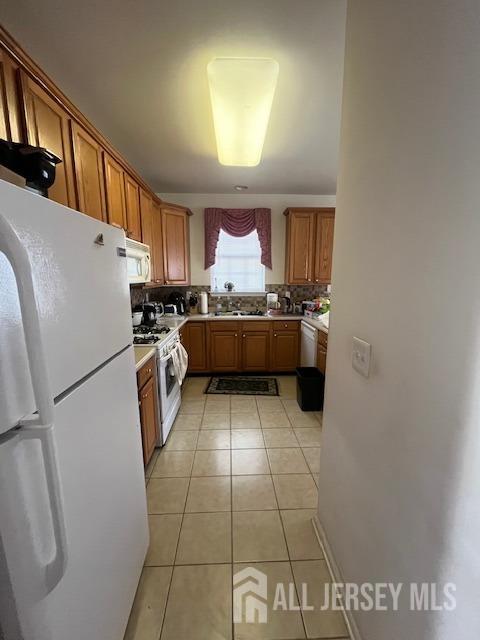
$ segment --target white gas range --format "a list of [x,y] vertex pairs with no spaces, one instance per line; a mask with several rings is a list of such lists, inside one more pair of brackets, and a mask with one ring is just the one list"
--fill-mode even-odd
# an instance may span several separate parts
[[142,326],[134,328],[134,344],[141,345],[150,345],[155,347],[157,351],[158,402],[160,430],[157,444],[162,447],[166,441],[180,407],[181,402],[180,383],[176,376],[172,363],[172,352],[177,349],[180,343],[179,329],[161,325],[150,327]]

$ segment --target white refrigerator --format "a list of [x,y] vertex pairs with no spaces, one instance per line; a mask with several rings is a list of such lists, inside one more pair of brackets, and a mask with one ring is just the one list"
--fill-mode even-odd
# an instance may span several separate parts
[[123,232],[84,215],[0,180],[0,638],[9,640],[122,640],[148,544],[148,527],[136,383]]

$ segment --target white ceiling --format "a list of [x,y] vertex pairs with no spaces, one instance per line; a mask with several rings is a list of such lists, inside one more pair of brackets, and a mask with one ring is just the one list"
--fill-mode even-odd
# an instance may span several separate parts
[[[336,184],[343,65],[346,0],[107,0],[18,0],[2,3],[2,23],[72,100],[130,161],[157,192],[229,193],[235,184],[247,184],[250,193],[335,194]],[[225,167],[218,164],[206,76],[206,64],[215,56],[254,56],[274,57],[280,64],[280,73],[261,164],[252,168]]]

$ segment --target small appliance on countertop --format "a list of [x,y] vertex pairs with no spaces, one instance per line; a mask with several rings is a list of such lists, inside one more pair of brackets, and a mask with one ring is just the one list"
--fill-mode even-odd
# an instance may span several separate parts
[[142,305],[143,311],[142,324],[151,327],[156,324],[156,311],[155,304],[151,303],[145,303]]
[[184,296],[178,291],[174,291],[169,294],[168,299],[168,303],[175,305],[177,314],[180,315],[184,315],[186,311],[186,301]]
[[164,305],[164,315],[167,316],[174,316],[178,315],[177,312],[177,308],[175,304],[170,304],[168,303]]

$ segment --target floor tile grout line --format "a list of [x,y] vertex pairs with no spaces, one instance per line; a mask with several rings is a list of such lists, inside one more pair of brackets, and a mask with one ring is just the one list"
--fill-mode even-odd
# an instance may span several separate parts
[[[293,573],[293,569],[288,542],[282,517],[281,514],[280,504],[278,498],[277,492],[273,478],[273,473],[271,473],[272,477],[272,482],[274,489],[275,495],[279,509],[279,517],[284,537],[285,544],[287,552],[289,566],[298,601],[300,603],[297,586],[296,587],[295,578]],[[303,626],[305,639],[307,636],[307,632],[305,623],[302,612],[301,614],[302,626]],[[268,460],[269,466],[271,470],[270,460]]]
[[[163,633],[164,625],[166,617],[168,604],[174,575],[179,544],[185,516],[185,511],[187,503],[190,488],[191,480],[191,474],[188,481],[187,490],[185,496],[182,515],[175,551],[169,585],[167,593],[160,631],[158,638],[160,640]],[[192,471],[193,469],[193,461],[192,463]],[[203,420],[203,413],[202,418]],[[197,438],[198,441],[198,435]]]

